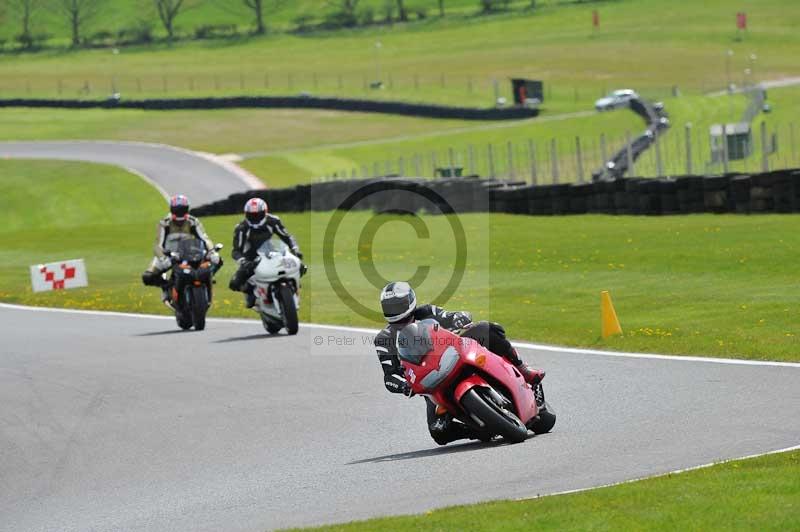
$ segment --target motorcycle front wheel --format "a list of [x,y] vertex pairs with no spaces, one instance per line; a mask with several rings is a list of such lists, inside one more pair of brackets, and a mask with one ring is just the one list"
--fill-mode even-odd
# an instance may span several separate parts
[[479,418],[485,425],[486,432],[502,436],[505,440],[515,443],[523,442],[527,436],[527,428],[515,414],[495,403],[487,391],[477,386],[469,390],[462,398],[460,403],[469,416]]
[[195,330],[199,331],[204,330],[206,322],[206,316],[209,305],[207,288],[204,286],[197,286],[191,288],[191,298],[190,302],[191,312],[191,317]]
[[299,323],[297,311],[294,298],[294,293],[291,287],[287,284],[283,284],[278,287],[278,299],[284,318],[287,331],[289,335],[297,335],[299,328]]

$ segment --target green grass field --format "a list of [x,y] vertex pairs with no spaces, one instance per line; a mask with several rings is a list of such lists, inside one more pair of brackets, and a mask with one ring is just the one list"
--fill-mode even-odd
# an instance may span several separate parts
[[[664,2],[657,0],[627,0],[601,3],[544,3],[540,9],[490,17],[430,18],[420,23],[342,32],[296,36],[280,34],[244,41],[211,41],[126,49],[115,55],[106,49],[75,52],[47,51],[36,54],[5,54],[0,59],[0,93],[7,95],[76,96],[87,83],[91,90],[85,97],[105,97],[114,85],[125,97],[203,94],[268,93],[298,93],[366,95],[371,97],[491,106],[494,99],[493,78],[501,81],[501,94],[508,96],[507,77],[526,76],[544,80],[549,87],[546,106],[550,113],[588,107],[601,92],[625,85],[662,98],[673,84],[693,93],[724,87],[727,78],[724,51],[732,48],[731,78],[738,82],[749,65],[747,56],[756,53],[755,79],[769,79],[799,74],[796,60],[800,47],[795,30],[800,22],[800,12],[791,0],[746,0],[733,7],[725,0],[698,2]],[[741,9],[750,13],[750,28],[743,40],[735,40],[735,12]],[[364,82],[381,75],[388,87],[382,91],[364,90]],[[596,31],[591,27],[591,11],[600,11],[603,25]],[[208,21],[223,21],[209,12]],[[383,44],[376,54],[376,40]],[[202,19],[200,10],[191,15]]]
[[521,501],[504,501],[446,508],[412,516],[392,517],[312,529],[323,531],[380,531],[384,530],[413,531],[475,530],[510,531],[529,529],[568,531],[601,530],[655,530],[662,531],[685,530],[796,530],[798,526],[800,491],[800,450],[722,464],[707,468],[578,493]]
[[[479,123],[450,120],[436,120],[327,111],[273,110],[241,110],[152,112],[131,110],[50,110],[8,109],[1,112],[5,120],[0,128],[0,140],[97,139],[135,140],[166,143],[209,152],[246,154],[243,166],[262,178],[271,187],[289,186],[332,174],[373,172],[377,163],[380,172],[387,172],[386,163],[391,162],[391,171],[398,172],[401,157],[407,173],[414,173],[413,157],[418,154],[423,174],[431,175],[433,154],[439,166],[449,166],[449,151],[452,147],[455,164],[470,169],[468,149],[474,147],[476,172],[489,176],[488,145],[493,145],[496,176],[509,176],[507,150],[508,142],[514,143],[514,177],[530,180],[527,141],[534,140],[540,184],[551,181],[550,139],[557,139],[561,182],[576,180],[575,136],[582,138],[584,177],[601,165],[600,134],[605,135],[609,154],[624,142],[625,132],[639,133],[644,127],[639,117],[625,110],[584,116],[542,117],[521,122]],[[685,173],[684,124],[692,122],[693,172],[721,172],[721,164],[709,165],[708,127],[741,115],[746,103],[745,96],[719,97],[687,96],[665,100],[674,125],[660,141],[666,174],[677,175]],[[760,138],[757,124],[766,119],[770,131],[779,134],[779,151],[769,156],[771,167],[800,166],[800,149],[790,139],[800,140],[800,88],[783,88],[768,92],[774,114],[762,115],[754,123],[754,153],[746,160],[730,164],[733,170],[752,171],[760,167]],[[655,150],[649,150],[637,164],[638,175],[655,176]]]
[[[605,216],[541,217],[471,214],[458,217],[470,238],[464,280],[452,300],[436,302],[472,311],[477,318],[503,322],[512,338],[549,343],[637,351],[797,361],[798,314],[794,260],[800,250],[800,216],[763,216],[613,217]],[[141,286],[140,274],[150,261],[156,221],[164,209],[160,195],[135,177],[109,167],[73,163],[0,161],[0,231],[4,245],[0,253],[0,300],[24,304],[166,313],[155,290]],[[431,238],[421,240],[401,218],[385,216],[374,220],[384,224],[378,229],[372,251],[377,271],[387,278],[409,278],[418,265],[435,265],[428,279],[417,287],[421,299],[432,299],[449,279],[456,251],[446,217],[424,216]],[[379,324],[350,311],[333,293],[321,263],[321,245],[331,213],[289,214],[282,217],[305,251],[311,271],[305,280],[301,316],[304,321],[372,326]],[[361,269],[368,251],[358,247],[358,235],[373,216],[365,211],[347,215],[336,238],[334,259],[343,283],[355,299],[376,310],[378,289],[366,282]],[[30,292],[28,265],[82,256],[86,258],[91,286],[87,289],[39,294]],[[626,334],[604,341],[599,338],[599,291],[610,289]],[[212,316],[256,316],[242,308],[240,295],[227,291],[226,282],[233,269],[229,263],[222,272]],[[237,216],[204,219],[211,237],[228,245]]]

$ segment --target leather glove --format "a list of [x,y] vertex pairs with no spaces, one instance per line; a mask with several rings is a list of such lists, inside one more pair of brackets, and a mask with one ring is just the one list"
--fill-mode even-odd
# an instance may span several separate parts
[[217,265],[220,263],[220,254],[215,251],[210,251],[207,255],[209,260],[212,264]]
[[410,385],[406,382],[404,385],[402,392],[406,397],[413,397],[415,394]]
[[466,312],[458,312],[454,314],[453,325],[454,329],[461,329],[472,323],[472,317],[470,313]]

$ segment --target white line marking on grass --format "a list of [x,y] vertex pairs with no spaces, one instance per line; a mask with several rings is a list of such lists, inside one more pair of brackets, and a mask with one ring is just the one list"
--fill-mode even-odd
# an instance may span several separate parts
[[800,444],[795,446],[754,454],[736,458],[732,458],[704,464],[652,475],[596,486],[575,489],[514,499],[516,501],[525,501],[548,497],[578,493],[628,484],[646,480],[670,476],[707,468],[728,463],[771,455],[800,450]]
[[[800,368],[800,363],[771,361],[719,358],[691,356],[663,355],[646,353],[636,353],[618,352],[589,349],[564,347],[515,341],[511,344],[518,348],[532,350],[581,355],[647,359],[687,362],[695,362],[734,365],[760,366]],[[114,311],[84,310],[63,308],[41,307],[4,303],[0,303],[0,308],[37,312],[77,314],[100,316],[113,316],[144,319],[167,320],[174,320],[173,316],[130,313]],[[373,335],[377,333],[377,328],[371,328],[309,323],[300,323],[303,327],[344,332],[353,332]],[[207,318],[208,322],[249,324],[260,324],[260,320],[254,319],[232,318]]]

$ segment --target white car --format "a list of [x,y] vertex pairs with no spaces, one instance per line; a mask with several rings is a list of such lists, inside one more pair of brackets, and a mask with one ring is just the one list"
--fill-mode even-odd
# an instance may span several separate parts
[[628,106],[631,100],[639,98],[639,95],[634,90],[626,89],[621,90],[614,90],[611,94],[596,101],[595,108],[598,111],[612,110],[620,107],[624,107]]

